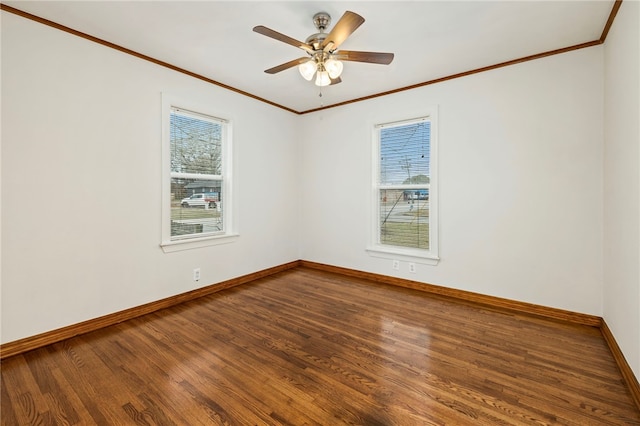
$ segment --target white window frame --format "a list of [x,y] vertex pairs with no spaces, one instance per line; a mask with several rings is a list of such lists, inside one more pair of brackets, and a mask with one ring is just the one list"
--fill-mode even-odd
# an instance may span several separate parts
[[[229,243],[235,241],[237,237],[233,191],[232,128],[230,120],[219,118],[221,116],[210,106],[200,104],[191,100],[183,99],[163,92],[162,97],[162,200],[161,217],[162,223],[161,248],[165,253]],[[214,177],[222,180],[221,191],[224,197],[221,203],[223,223],[223,230],[219,232],[203,234],[194,234],[177,238],[171,236],[171,179],[176,174],[171,172],[170,161],[171,156],[170,139],[170,119],[172,109],[178,109],[194,115],[210,117],[223,124],[222,145],[222,174]],[[191,176],[181,172],[180,177],[189,178],[200,178],[200,174]]]
[[[437,107],[427,111],[416,118],[392,121],[374,125],[372,135],[373,142],[372,159],[371,215],[370,242],[366,250],[371,256],[383,258],[430,265],[436,265],[439,261],[438,210],[438,130]],[[400,126],[419,122],[422,121],[430,121],[430,183],[426,185],[410,185],[417,189],[429,187],[429,249],[421,249],[380,244],[380,191],[386,189],[395,189],[401,186],[405,189],[405,185],[385,185],[380,182],[381,171],[380,156],[381,143],[380,139],[381,129]]]

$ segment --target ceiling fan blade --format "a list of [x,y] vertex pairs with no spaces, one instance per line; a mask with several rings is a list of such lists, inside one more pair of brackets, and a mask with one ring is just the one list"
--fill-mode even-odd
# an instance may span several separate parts
[[265,73],[272,74],[278,73],[279,72],[290,68],[301,64],[305,62],[309,61],[310,57],[303,57],[296,59],[277,66],[266,70],[265,69]]
[[341,83],[342,81],[340,77],[338,77],[334,79],[331,79],[331,81],[330,85],[333,85]]
[[302,49],[310,53],[313,53],[313,47],[305,43],[285,35],[261,25],[253,28],[253,31],[266,36]]
[[365,20],[362,16],[350,11],[346,11],[324,40],[320,47],[324,50],[329,49],[333,51],[353,33]]
[[353,51],[340,50],[335,54],[335,58],[339,60],[346,61],[364,62],[369,63],[384,64],[386,65],[391,63],[394,58],[394,54],[392,53],[373,52]]

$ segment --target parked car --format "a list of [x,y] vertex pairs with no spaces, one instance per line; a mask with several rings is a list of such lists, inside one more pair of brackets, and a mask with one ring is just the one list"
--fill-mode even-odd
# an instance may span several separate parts
[[217,193],[198,193],[190,196],[181,200],[181,206],[185,208],[194,207],[207,207],[215,208],[218,200]]

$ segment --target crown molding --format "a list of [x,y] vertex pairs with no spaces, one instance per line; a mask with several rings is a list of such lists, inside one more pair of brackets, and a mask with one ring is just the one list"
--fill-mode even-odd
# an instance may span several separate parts
[[431,80],[379,93],[303,111],[298,111],[293,109],[201,75],[110,42],[91,35],[23,11],[0,2],[0,10],[11,13],[36,22],[85,39],[119,51],[132,56],[189,76],[194,78],[253,99],[298,115],[302,115],[364,101],[443,82],[530,61],[599,45],[604,43],[623,0],[615,0],[614,4],[601,35],[599,39],[575,45],[527,56],[488,66],[446,76]]

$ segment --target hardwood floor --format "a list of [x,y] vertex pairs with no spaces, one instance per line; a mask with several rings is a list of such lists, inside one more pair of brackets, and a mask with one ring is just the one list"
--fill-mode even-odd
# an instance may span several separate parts
[[446,299],[409,289],[393,287],[311,269],[298,268],[97,331],[5,359],[1,367],[1,416],[3,425],[196,425],[207,424],[260,425],[284,424],[299,425],[421,425],[536,424],[605,425],[640,424],[640,412],[634,404],[601,333],[597,328],[553,321]]

